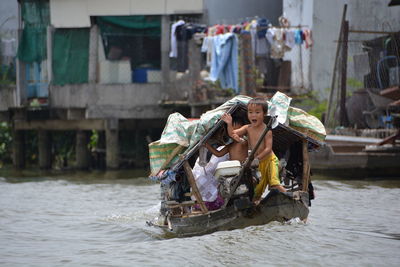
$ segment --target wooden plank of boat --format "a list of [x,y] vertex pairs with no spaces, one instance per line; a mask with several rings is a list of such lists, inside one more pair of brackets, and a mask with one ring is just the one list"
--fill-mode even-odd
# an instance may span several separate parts
[[380,95],[391,99],[396,100],[400,99],[400,88],[399,86],[395,86],[393,87],[387,88],[381,91],[380,90]]
[[191,206],[196,204],[196,201],[185,201],[181,202],[173,201],[166,201],[165,203],[168,208],[176,208],[186,206]]
[[185,160],[183,166],[187,175],[188,180],[191,187],[194,195],[200,206],[201,210],[203,213],[207,213],[208,211],[208,210],[203,201],[200,193],[196,184],[195,179],[190,166],[188,162],[186,161]]

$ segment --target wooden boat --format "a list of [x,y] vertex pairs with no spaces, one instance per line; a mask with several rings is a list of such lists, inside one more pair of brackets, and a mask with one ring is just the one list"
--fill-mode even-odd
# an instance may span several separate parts
[[313,167],[312,171],[317,174],[329,176],[348,178],[383,177],[397,177],[400,172],[400,145],[396,144],[378,145],[384,141],[383,139],[366,137],[335,135],[327,135],[324,146],[310,154],[310,160]]
[[[199,154],[199,150],[206,141],[215,142],[227,131],[224,121],[218,121],[192,148],[187,150],[174,165],[164,171],[168,175],[161,175],[161,204],[160,215],[152,221],[147,221],[148,225],[158,227],[171,234],[178,236],[188,236],[199,235],[221,230],[228,230],[269,223],[273,221],[283,222],[295,218],[306,221],[309,211],[310,201],[313,197],[312,186],[310,180],[310,169],[307,151],[315,149],[322,145],[319,141],[313,139],[287,126],[275,122],[274,117],[269,117],[267,127],[255,148],[255,151],[269,129],[273,132],[273,150],[282,163],[281,177],[287,190],[283,193],[272,189],[257,205],[253,201],[253,180],[254,174],[250,165],[255,152],[251,152],[246,162],[234,172],[218,178],[219,184],[218,189],[224,197],[224,204],[216,210],[209,210],[205,204],[198,189],[192,170],[193,163]],[[246,106],[239,103],[229,109],[228,113],[234,115],[238,112],[246,112]],[[188,188],[179,194],[171,193],[171,187],[185,188],[184,184],[188,184]],[[163,183],[172,171],[176,177],[173,183]],[[229,177],[230,182],[226,182]]]

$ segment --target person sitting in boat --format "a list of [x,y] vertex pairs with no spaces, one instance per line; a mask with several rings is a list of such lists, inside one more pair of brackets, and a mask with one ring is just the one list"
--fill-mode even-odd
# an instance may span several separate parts
[[[228,154],[229,160],[237,160],[243,163],[246,159],[248,155],[248,148],[247,141],[243,139],[239,142],[234,139],[233,138],[233,142],[225,146],[220,150],[215,149],[214,147],[207,143],[205,145],[208,150],[214,155],[218,157],[221,157],[227,154]],[[245,125],[245,119],[239,116],[233,116],[232,119],[232,128],[235,130],[239,129]]]
[[[255,188],[254,201],[258,202],[268,184],[270,189],[275,188],[284,193],[286,190],[280,183],[278,169],[279,161],[272,150],[273,138],[272,131],[269,131],[265,136],[263,141],[255,154],[255,157],[252,163],[252,166],[258,166],[258,168],[261,173],[261,179]],[[242,136],[247,136],[249,149],[255,146],[260,136],[267,126],[264,122],[264,117],[267,113],[268,109],[268,103],[262,98],[253,98],[248,102],[247,109],[247,114],[250,124],[247,124],[238,129],[233,129],[232,118],[231,114],[223,114],[222,119],[228,124],[228,133],[230,137],[238,142],[243,140]]]
[[[230,160],[239,160],[242,164],[247,156],[248,149],[247,142],[238,142],[234,141],[219,150],[207,143],[204,146],[213,154],[208,162],[204,167],[200,162],[200,159],[197,160],[193,169],[193,173],[196,183],[206,207],[210,210],[215,210],[221,207],[224,203],[223,198],[218,194],[217,181],[214,177],[214,174],[219,162]],[[241,117],[240,114],[233,117],[233,128],[238,129],[245,125],[245,118]]]

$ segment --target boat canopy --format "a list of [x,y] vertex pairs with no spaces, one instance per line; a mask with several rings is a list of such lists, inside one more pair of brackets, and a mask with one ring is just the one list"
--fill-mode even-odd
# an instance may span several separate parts
[[[222,115],[235,105],[241,104],[245,106],[253,98],[246,96],[238,95],[220,106],[203,114],[198,120],[190,120],[178,113],[174,113],[169,116],[165,127],[159,140],[149,144],[149,152],[151,175],[156,175],[160,170],[171,166],[179,160],[178,154],[184,153],[194,147],[206,133],[214,127]],[[320,145],[319,141],[324,141],[326,134],[325,128],[319,119],[298,108],[290,107],[291,98],[281,92],[277,92],[268,102],[268,115],[277,115],[277,119],[281,130],[288,130],[292,136],[297,134],[298,138],[305,138],[316,146]]]

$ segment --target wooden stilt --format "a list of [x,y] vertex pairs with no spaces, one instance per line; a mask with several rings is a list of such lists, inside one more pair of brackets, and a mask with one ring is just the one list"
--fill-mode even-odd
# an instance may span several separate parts
[[51,159],[52,161],[51,144],[51,136],[49,131],[43,130],[39,130],[38,133],[38,140],[39,160],[39,165],[40,169],[50,169],[52,165]]

